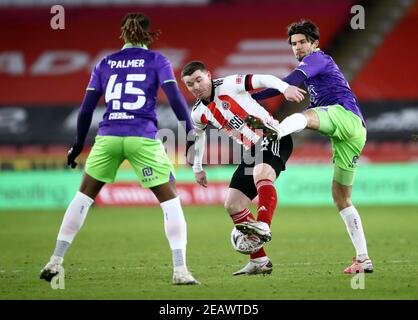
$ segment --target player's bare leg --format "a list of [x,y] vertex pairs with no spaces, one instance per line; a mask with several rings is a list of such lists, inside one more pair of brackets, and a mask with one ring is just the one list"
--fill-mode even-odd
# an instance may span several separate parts
[[313,110],[309,109],[303,112],[303,114],[306,119],[306,128],[314,130],[319,130],[320,126],[320,120],[317,113]]
[[171,181],[158,186],[150,188],[159,201],[164,214],[164,225],[165,233],[172,251],[173,269],[173,284],[178,285],[195,285],[200,284],[192,275],[187,268],[186,259],[187,227],[180,201],[176,191],[175,181]]
[[105,183],[97,180],[85,173],[79,190],[69,205],[65,213],[58,235],[55,249],[49,261],[41,271],[40,278],[50,282],[54,276],[58,275],[62,267],[65,255],[73,240],[81,228],[84,222],[90,207],[93,203],[95,198]]
[[168,182],[155,187],[150,188],[150,189],[154,194],[160,203],[176,198],[178,195],[176,190],[176,186],[175,181],[170,181]]
[[[255,221],[255,219],[251,212],[248,208],[251,203],[251,199],[248,198],[244,193],[237,189],[233,188],[229,188],[228,191],[224,206],[227,211],[231,217],[235,225],[242,223],[246,221]],[[241,269],[233,273],[234,276],[243,275],[268,274],[272,273],[273,265],[270,260],[267,256],[265,251],[263,247],[255,253],[250,254],[250,261]]]
[[85,172],[83,178],[79,191],[80,192],[84,194],[90,198],[94,200],[102,188],[105,184],[104,182],[97,180],[90,176],[86,173]]
[[351,200],[352,186],[346,186],[341,184],[334,180],[332,186],[332,194],[334,202],[338,209],[342,218],[345,222],[348,233],[356,250],[356,255],[353,259],[353,263],[343,271],[348,274],[363,272],[368,273],[373,272],[373,266],[371,260],[368,256],[367,246],[362,225],[361,219]]

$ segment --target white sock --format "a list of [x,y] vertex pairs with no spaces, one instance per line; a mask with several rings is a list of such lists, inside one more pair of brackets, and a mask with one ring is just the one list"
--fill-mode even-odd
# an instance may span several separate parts
[[350,206],[340,211],[340,214],[345,223],[350,237],[355,248],[356,252],[357,259],[362,260],[368,256],[366,240],[364,234],[360,216],[354,206]]
[[282,137],[290,134],[296,132],[298,132],[304,129],[307,125],[307,120],[305,116],[301,113],[295,113],[285,118],[277,127],[279,131],[280,136]]
[[65,213],[58,235],[57,240],[66,242],[71,243],[78,232],[82,226],[87,215],[89,208],[93,204],[94,200],[89,197],[81,192],[77,192],[75,196],[69,205]]
[[187,228],[186,223],[180,201],[179,197],[160,203],[164,216],[164,223],[165,233],[172,251],[173,265],[175,270],[179,269],[183,269],[186,265],[186,255],[187,233]]

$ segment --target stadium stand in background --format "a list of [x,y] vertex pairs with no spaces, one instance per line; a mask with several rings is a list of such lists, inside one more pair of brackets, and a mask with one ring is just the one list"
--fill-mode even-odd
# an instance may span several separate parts
[[[282,315],[284,300],[381,300],[388,310],[396,310],[389,300],[418,300],[418,66],[416,62],[418,19],[418,0],[4,0],[0,1],[0,300],[135,300],[135,314],[142,318],[200,318],[199,314],[232,315],[236,318],[265,319],[270,310]],[[368,140],[360,158],[351,199],[356,209],[344,195],[343,211],[336,210],[332,193],[334,168],[328,139],[308,130],[293,134],[294,150],[285,170],[274,183],[278,200],[271,226],[274,238],[266,246],[275,271],[267,277],[233,277],[232,273],[243,266],[248,257],[236,252],[231,245],[230,203],[224,204],[236,165],[204,165],[208,182],[207,189],[197,184],[191,166],[175,164],[176,186],[187,223],[187,264],[202,283],[199,288],[170,286],[171,270],[164,231],[173,211],[166,206],[163,215],[153,191],[139,187],[139,178],[130,165],[123,162],[114,183],[105,185],[96,198],[80,233],[69,250],[61,273],[49,283],[39,280],[39,272],[53,248],[60,221],[77,206],[74,200],[84,173],[84,164],[104,112],[102,100],[95,112],[86,146],[74,170],[67,166],[67,152],[75,139],[77,115],[93,66],[105,55],[122,47],[122,40],[118,40],[121,19],[126,13],[141,11],[152,17],[153,28],[163,32],[152,48],[163,52],[171,61],[178,80],[182,66],[191,60],[202,59],[216,77],[234,73],[266,73],[282,77],[297,65],[286,37],[286,25],[302,18],[309,18],[319,25],[321,35],[320,48],[334,59],[357,95],[368,126]],[[360,250],[354,251],[345,232],[346,226],[354,242],[365,246],[359,235],[364,231],[375,273],[343,275],[343,269]],[[231,163],[240,147],[229,138],[216,136],[217,130],[208,130],[207,158],[217,157]],[[305,108],[309,98],[301,104],[289,103],[278,97],[261,102],[279,119]],[[177,120],[162,93],[158,102],[159,128],[177,130]],[[58,4],[65,7],[65,30],[51,30],[51,6]],[[351,29],[352,8],[360,4],[365,10],[365,29]],[[171,160],[184,156],[185,144],[180,144],[176,154],[174,140],[164,142]],[[324,313],[323,303],[309,303],[306,314]],[[98,305],[97,311],[122,313],[106,301],[106,306]],[[258,219],[259,200],[257,196],[248,208]],[[194,103],[183,84],[179,83],[191,108]],[[32,317],[35,305],[46,316],[45,304],[30,304]],[[86,207],[79,207],[81,215],[75,220],[86,219]],[[69,247],[62,240],[56,254]],[[243,218],[248,213],[246,209],[232,216]],[[288,311],[299,314],[292,302]],[[7,302],[16,314],[16,303]],[[274,196],[263,188],[259,194]],[[140,168],[146,176],[152,168]],[[255,300],[250,304],[241,304],[245,300]]]
[[[409,58],[418,49],[413,32],[418,29],[418,3],[412,0],[394,1],[360,1],[366,10],[366,30],[354,30],[350,29],[350,8],[359,2],[350,0],[334,1],[325,0],[311,1],[257,1],[257,6],[251,1],[166,0],[154,1],[105,0],[77,1],[60,1],[66,10],[66,30],[51,30],[49,23],[52,16],[49,9],[53,1],[0,1],[0,24],[3,30],[0,54],[0,170],[35,170],[65,168],[67,147],[72,144],[75,133],[76,117],[92,67],[107,53],[121,47],[121,42],[116,41],[120,18],[128,11],[143,11],[152,17],[155,29],[161,29],[162,33],[156,47],[170,57],[178,79],[182,65],[196,58],[205,61],[216,77],[237,73],[268,73],[282,77],[297,65],[286,39],[286,25],[302,17],[311,18],[321,29],[321,49],[331,54],[340,66],[358,97],[368,125],[368,139],[361,162],[418,162],[418,65]],[[296,147],[290,163],[330,163],[331,149],[317,134],[304,133],[295,137]],[[288,105],[279,97],[266,102],[265,106],[280,119],[290,113],[300,110],[303,106]],[[160,127],[176,129],[177,122],[165,99],[160,95]],[[91,144],[103,111],[100,107],[95,114],[89,136]],[[207,46],[201,47],[194,39],[207,38]],[[191,107],[193,99],[180,84]],[[227,146],[213,146],[221,153],[227,150]],[[22,41],[21,34],[30,35]]]

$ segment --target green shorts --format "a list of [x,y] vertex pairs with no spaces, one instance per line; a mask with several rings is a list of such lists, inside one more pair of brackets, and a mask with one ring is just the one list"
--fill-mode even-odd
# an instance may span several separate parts
[[334,175],[334,180],[344,185],[353,185],[358,160],[366,142],[367,132],[359,116],[339,105],[332,105],[330,106],[318,107],[313,109],[317,114],[320,120],[320,125],[319,132],[330,137],[333,151]]
[[161,141],[142,137],[96,136],[95,143],[87,159],[85,169],[86,173],[95,179],[106,183],[110,183],[114,182],[118,168],[125,159],[129,161],[140,181],[142,187],[148,188],[160,185],[169,182],[171,174],[174,178],[174,168],[165,151]]

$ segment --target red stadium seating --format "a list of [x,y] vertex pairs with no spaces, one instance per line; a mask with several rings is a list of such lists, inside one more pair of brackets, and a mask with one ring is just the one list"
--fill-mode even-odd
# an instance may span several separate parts
[[418,43],[416,40],[416,32],[418,29],[418,2],[416,2],[407,15],[394,29],[385,39],[383,44],[379,47],[373,56],[352,83],[352,87],[359,99],[363,101],[370,100],[418,100],[418,85],[417,81],[418,69],[418,64],[416,61],[416,53],[418,50]]
[[[162,50],[172,61],[177,77],[183,65],[188,61],[197,59],[205,61],[216,77],[227,73],[268,72],[282,77],[297,64],[286,41],[286,26],[293,21],[306,17],[315,21],[321,29],[321,44],[324,48],[349,18],[351,1],[306,1],[301,5],[290,0],[277,2],[270,1],[260,6],[255,6],[251,3],[237,4],[222,3],[205,6],[193,6],[177,7],[163,6],[99,8],[85,7],[81,8],[73,7],[66,8],[66,30],[52,30],[48,23],[52,16],[48,10],[36,8],[26,9],[0,9],[0,22],[3,29],[1,54],[10,54],[0,67],[0,105],[10,104],[19,105],[61,105],[80,104],[93,66],[103,55],[122,47],[122,43],[119,37],[119,26],[121,18],[129,11],[144,11],[152,18],[154,29],[161,29],[162,33],[154,48]],[[58,60],[48,64],[46,53]],[[22,34],[30,35],[21,41]],[[59,56],[63,51],[67,56]],[[180,84],[181,88],[185,91],[184,85]],[[186,94],[189,99],[193,100],[190,95]],[[12,69],[11,60],[14,64]]]
[[4,146],[0,145],[0,158],[11,157],[15,157],[18,152],[17,147],[13,146],[6,145]]

